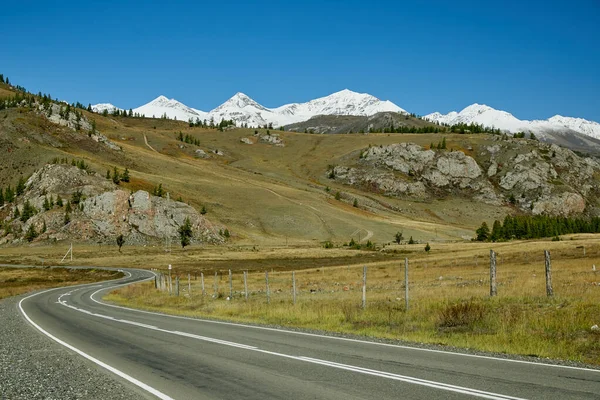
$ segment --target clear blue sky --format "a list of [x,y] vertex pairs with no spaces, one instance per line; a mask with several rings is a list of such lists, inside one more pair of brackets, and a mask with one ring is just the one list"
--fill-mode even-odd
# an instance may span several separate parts
[[0,72],[33,92],[41,91],[71,102],[93,103],[108,102],[126,108],[139,106],[162,94],[208,112],[240,90],[270,108],[291,102],[302,102],[346,88],[387,99],[416,114],[459,110],[475,102],[506,110],[523,119],[545,119],[557,113],[600,121],[600,0],[551,1],[526,0],[494,2],[478,1],[268,1],[173,1],[155,5],[150,2],[54,2],[47,1],[7,2],[1,6],[2,48],[0,55]]

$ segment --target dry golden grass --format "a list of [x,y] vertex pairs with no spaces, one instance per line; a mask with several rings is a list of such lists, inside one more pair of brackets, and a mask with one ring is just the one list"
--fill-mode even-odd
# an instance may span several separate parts
[[0,267],[0,299],[42,289],[55,287],[88,283],[118,278],[124,276],[122,273],[116,271],[96,270],[71,269],[63,268],[16,268]]
[[[292,283],[290,270],[283,265],[266,265],[261,272],[250,272],[248,280],[249,300],[245,301],[241,260],[230,260],[233,273],[233,298],[229,300],[228,269],[219,269],[215,287],[215,268],[176,268],[174,274],[181,276],[181,297],[176,297],[154,289],[154,284],[142,284],[120,289],[106,298],[124,305],[185,315],[298,327],[418,342],[442,344],[495,352],[565,359],[600,365],[600,332],[589,329],[600,322],[600,243],[596,236],[579,235],[572,240],[500,243],[492,245],[498,253],[498,297],[489,298],[489,244],[473,243],[434,245],[431,254],[425,254],[421,245],[408,255],[410,262],[409,272],[410,308],[405,310],[403,260],[379,261],[368,264],[367,291],[367,309],[361,310],[362,265],[350,264],[342,266],[296,270],[297,304],[292,305]],[[552,255],[554,298],[546,297],[543,249],[549,249]],[[264,269],[269,271],[270,305],[266,304]],[[187,292],[187,272],[191,273],[192,295]],[[200,271],[204,272],[205,296],[202,295]],[[586,245],[586,255],[577,247]],[[598,272],[591,271],[594,264],[598,266]]]

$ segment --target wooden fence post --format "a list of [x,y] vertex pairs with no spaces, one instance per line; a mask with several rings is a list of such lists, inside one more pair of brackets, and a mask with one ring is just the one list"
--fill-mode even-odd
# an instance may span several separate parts
[[268,271],[265,271],[266,286],[266,290],[267,304],[270,304],[270,293],[269,284]]
[[552,281],[551,268],[551,259],[550,252],[546,250],[544,252],[545,258],[545,262],[546,284],[546,292],[548,297],[554,296],[553,295]]
[[408,273],[409,263],[408,258],[405,258],[405,308],[407,312],[409,309],[409,286]]
[[492,250],[490,250],[490,296],[492,297],[497,295],[496,273],[496,253]]
[[202,296],[205,296],[205,290],[204,275],[202,271],[201,274],[201,286]]
[[295,271],[292,272],[292,276],[293,286],[292,284],[293,292],[293,303],[295,306],[296,302],[296,284]]
[[232,276],[232,272],[230,268],[229,271],[229,297],[231,301],[233,298],[233,293]]
[[248,298],[249,294],[248,294],[247,277],[247,271],[244,271],[243,276],[244,274],[244,285],[245,299],[247,302]]
[[176,290],[175,295],[178,296],[179,296],[180,292],[179,291],[179,285],[180,281],[179,276],[176,276]]
[[155,285],[155,289],[159,288],[158,287],[158,275],[155,275],[154,283]]
[[173,286],[172,277],[169,273],[169,294],[172,295],[173,295]]
[[214,297],[217,298],[218,298],[218,271],[215,271],[214,282]]
[[362,308],[365,309],[366,307],[366,286],[367,272],[367,268],[365,265],[363,268],[363,277],[362,296]]

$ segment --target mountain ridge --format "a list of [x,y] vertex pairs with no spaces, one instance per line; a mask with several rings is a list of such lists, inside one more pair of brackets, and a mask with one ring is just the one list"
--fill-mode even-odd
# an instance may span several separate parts
[[[371,116],[381,112],[392,112],[408,114],[406,110],[387,100],[381,100],[367,93],[358,93],[346,88],[337,92],[302,103],[291,103],[271,108],[265,107],[244,93],[238,92],[220,105],[208,112],[190,107],[174,99],[161,95],[148,103],[133,109],[133,112],[147,117],[175,119],[185,121],[192,120],[211,121],[232,120],[239,126],[259,127],[266,126],[280,127],[307,121],[320,115]],[[499,110],[484,104],[473,103],[459,112],[453,111],[446,114],[436,112],[425,115],[423,119],[431,122],[448,125],[475,123],[510,133],[529,132],[543,136],[547,134],[576,132],[600,140],[600,123],[574,117],[556,115],[546,120],[520,120],[507,111]],[[123,110],[110,103],[103,103],[92,106],[92,110],[100,113],[106,110],[110,112],[115,109]]]

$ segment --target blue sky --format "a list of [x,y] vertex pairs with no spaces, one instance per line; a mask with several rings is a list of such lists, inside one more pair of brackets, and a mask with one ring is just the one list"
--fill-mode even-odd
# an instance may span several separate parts
[[136,107],[162,94],[208,112],[240,90],[265,106],[273,107],[292,102],[302,102],[346,88],[387,99],[416,114],[459,110],[475,102],[506,110],[523,119],[543,119],[559,114],[600,121],[600,4],[599,0],[546,1],[528,0],[495,2],[475,1],[300,1],[225,1],[173,1],[155,5],[150,2],[8,2],[1,7],[0,22],[3,31],[0,71],[31,91],[40,91],[65,100],[86,103],[110,102],[124,108]]

